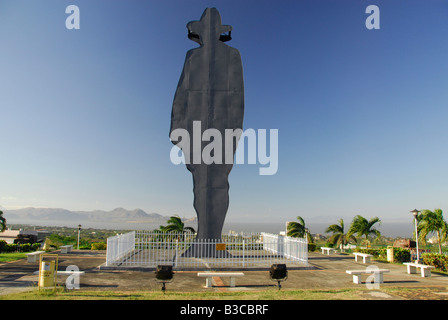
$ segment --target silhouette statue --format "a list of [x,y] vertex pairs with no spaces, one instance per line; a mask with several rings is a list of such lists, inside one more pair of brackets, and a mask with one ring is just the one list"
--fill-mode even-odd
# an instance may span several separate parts
[[[224,139],[226,129],[242,129],[243,125],[244,103],[244,89],[242,64],[240,54],[238,50],[223,43],[231,39],[232,26],[222,25],[220,14],[216,8],[207,8],[202,15],[200,21],[192,21],[187,24],[188,38],[200,44],[200,47],[188,50],[183,69],[175,95],[172,110],[170,136],[174,129],[186,129],[190,135],[189,155],[184,153],[188,150],[182,150],[185,157],[190,159],[190,163],[185,163],[193,178],[194,206],[197,214],[198,228],[197,239],[221,239],[221,234],[229,204],[229,188],[228,177],[234,164],[225,162],[225,142],[222,143],[222,163],[205,164],[201,156],[205,146],[210,143],[201,138],[204,131],[208,129],[215,129],[219,131]],[[203,247],[204,248],[191,247],[183,256],[216,256],[215,246]],[[193,125],[194,121],[200,121],[201,137],[193,136]],[[233,138],[233,160],[239,136]],[[200,140],[200,148],[193,148],[193,142]],[[200,158],[200,163],[196,163],[192,160]],[[173,145],[178,143],[172,140]]]

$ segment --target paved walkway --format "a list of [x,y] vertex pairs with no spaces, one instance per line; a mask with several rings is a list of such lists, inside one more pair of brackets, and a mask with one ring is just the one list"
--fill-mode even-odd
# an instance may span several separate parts
[[[81,270],[86,272],[81,277],[81,290],[127,291],[154,290],[160,290],[161,284],[156,282],[154,272],[143,271],[103,270],[99,268],[105,261],[105,251],[80,251],[76,250],[69,254],[59,254],[59,270],[65,270],[68,265],[76,265]],[[364,275],[363,284],[354,284],[351,275],[347,274],[345,270],[364,269],[369,266],[355,261],[353,255],[334,254],[330,256],[315,252],[309,254],[309,268],[300,270],[288,270],[288,280],[281,283],[283,289],[326,289],[361,288],[366,286],[365,280],[369,275]],[[423,278],[418,274],[407,274],[405,265],[394,264],[372,261],[370,265],[374,265],[382,269],[390,269],[389,273],[384,274],[384,283],[380,284],[381,288],[392,287],[404,287],[422,288],[424,295],[418,296],[394,295],[377,290],[366,290],[367,299],[448,299],[448,276],[432,273],[431,277]],[[174,277],[174,281],[166,285],[168,290],[181,292],[222,290],[237,291],[260,290],[277,287],[277,283],[270,280],[268,270],[259,271],[243,271],[246,276],[236,279],[236,288],[229,287],[229,278],[215,279],[216,286],[212,288],[205,288],[205,279],[197,277],[197,271],[176,271]],[[34,272],[38,270],[38,263],[29,263],[24,259],[0,265],[0,295],[36,289],[38,277]],[[59,275],[57,283],[64,287],[66,276]]]

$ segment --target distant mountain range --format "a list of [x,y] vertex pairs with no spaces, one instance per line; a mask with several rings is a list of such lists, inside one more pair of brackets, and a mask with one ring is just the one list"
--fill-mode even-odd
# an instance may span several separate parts
[[[117,208],[111,211],[96,210],[92,211],[72,211],[60,208],[36,208],[31,207],[13,210],[9,210],[3,209],[4,214],[2,215],[6,218],[7,222],[15,222],[20,221],[24,223],[27,221],[55,221],[80,222],[112,222],[133,223],[137,222],[158,223],[165,223],[171,217],[161,215],[157,213],[147,213],[141,209],[127,210],[123,208]],[[195,221],[195,217],[188,219],[184,219],[185,222],[190,222]]]

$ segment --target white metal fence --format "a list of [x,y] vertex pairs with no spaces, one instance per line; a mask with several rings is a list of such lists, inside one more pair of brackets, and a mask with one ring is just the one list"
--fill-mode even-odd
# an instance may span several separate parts
[[275,253],[285,258],[297,261],[304,262],[308,262],[308,244],[306,238],[295,238],[277,235],[265,233],[262,233],[263,242],[264,250]]
[[110,265],[115,263],[119,263],[128,257],[135,249],[136,232],[133,231],[128,233],[110,237],[107,240],[106,263],[106,265]]
[[183,234],[150,232],[146,231],[134,231],[129,233],[108,238],[106,266],[133,267],[155,267],[159,265],[171,265],[176,268],[181,269],[190,268],[194,269],[203,268],[237,268],[268,267],[272,264],[278,263],[306,265],[308,260],[308,246],[306,238],[293,238],[266,233],[254,234],[233,234],[223,235],[221,239],[215,239],[197,240],[195,235],[187,233]]

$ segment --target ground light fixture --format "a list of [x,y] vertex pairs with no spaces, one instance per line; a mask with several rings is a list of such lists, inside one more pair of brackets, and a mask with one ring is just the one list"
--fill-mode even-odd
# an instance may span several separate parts
[[172,270],[172,265],[158,265],[155,272],[156,276],[156,281],[162,283],[162,290],[165,294],[166,289],[165,285],[167,284],[165,283],[172,282],[173,280],[173,276],[174,272]]
[[271,280],[279,282],[278,283],[278,287],[280,291],[281,288],[281,283],[282,281],[286,281],[288,277],[288,273],[287,269],[286,264],[273,264],[270,269],[270,276]]

